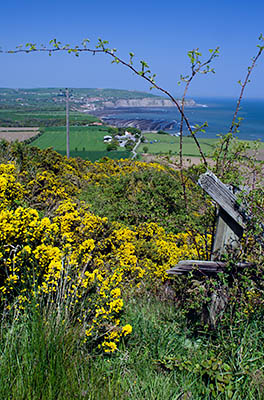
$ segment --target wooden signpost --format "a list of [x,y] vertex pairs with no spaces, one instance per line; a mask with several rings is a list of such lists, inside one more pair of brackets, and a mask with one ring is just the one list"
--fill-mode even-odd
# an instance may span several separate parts
[[[200,176],[198,183],[211,197],[218,205],[218,213],[217,218],[216,231],[213,243],[213,248],[211,257],[211,261],[195,260],[182,260],[174,267],[167,271],[167,274],[172,275],[186,274],[192,271],[208,276],[226,271],[227,263],[220,261],[222,255],[228,251],[233,250],[240,246],[241,240],[246,223],[250,218],[245,211],[239,204],[236,196],[233,192],[232,188],[222,183],[211,171],[207,171],[206,173]],[[211,301],[209,309],[205,309],[202,315],[202,319],[207,322],[210,326],[215,327],[218,319],[226,307],[228,300],[228,287],[220,284],[218,288],[211,294]],[[237,262],[235,268],[240,269],[253,265],[252,264]]]
[[217,219],[216,232],[213,244],[212,259],[217,259],[221,254],[227,250],[227,248],[232,249],[239,247],[246,221],[246,213],[238,204],[236,195],[233,192],[232,187],[229,187],[224,184],[211,172],[207,172],[200,176],[198,183],[211,197],[218,205],[219,207]]
[[[240,246],[241,239],[244,231],[245,224],[249,217],[247,216],[246,212],[239,204],[237,200],[237,196],[233,193],[232,188],[222,183],[211,171],[207,171],[206,173],[200,176],[198,183],[211,197],[219,206],[217,218],[216,231],[213,241],[213,249],[210,261],[193,260],[181,261],[174,267],[167,271],[168,274],[180,274],[187,273],[195,269],[205,274],[213,274],[225,271],[226,263],[217,260],[228,250],[233,250]],[[250,264],[245,263],[237,263],[237,268],[244,268]]]
[[[211,171],[207,171],[206,173],[200,176],[198,183],[211,197],[218,205],[218,213],[217,218],[216,231],[213,243],[213,248],[211,257],[211,261],[195,260],[183,260],[166,272],[170,275],[186,274],[192,271],[206,276],[217,274],[221,272],[225,272],[228,264],[219,260],[223,254],[236,249],[240,245],[246,222],[250,220],[250,216],[246,212],[238,203],[236,194],[233,192],[233,188],[222,183]],[[202,313],[201,318],[212,327],[216,327],[217,321],[227,306],[228,300],[228,287],[219,283],[218,287],[211,295],[211,300],[209,308],[205,307]],[[237,262],[236,269],[242,269],[249,266],[254,266],[252,264]]]

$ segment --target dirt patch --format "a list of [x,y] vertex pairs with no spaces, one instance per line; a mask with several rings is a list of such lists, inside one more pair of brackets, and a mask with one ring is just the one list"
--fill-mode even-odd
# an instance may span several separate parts
[[24,141],[35,136],[39,133],[39,128],[30,128],[32,127],[18,128],[0,127],[0,140],[4,139],[10,142],[17,140],[20,142]]
[[248,152],[249,156],[250,156],[254,155],[256,159],[256,160],[260,161],[264,161],[264,149],[258,149],[256,153],[256,155],[254,151],[250,150]]
[[[150,162],[157,162],[166,163],[166,166],[170,164],[178,167],[179,169],[180,163],[179,157],[171,156],[162,156],[153,154],[143,153],[141,154],[143,161]],[[184,156],[183,159],[184,167],[189,167],[193,165],[198,165],[202,163],[202,159],[200,157],[194,156]],[[264,149],[259,149],[256,153],[250,150],[248,152],[248,156],[254,156],[256,161],[264,161]],[[209,166],[210,166],[214,165],[214,161],[211,159],[207,157],[206,159]]]
[[[141,154],[143,161],[150,162],[158,162],[175,170],[180,170],[180,164],[179,157],[175,157],[171,156],[172,157],[161,156],[150,154]],[[258,182],[263,182],[264,178],[264,164],[258,172],[251,171],[253,170],[246,167],[239,168],[241,173],[245,178],[247,185],[254,185]],[[194,166],[202,164],[202,161],[200,157],[189,156],[183,158],[183,162],[184,168],[188,168]],[[256,154],[249,151],[249,155],[254,156],[256,161],[264,161],[264,149],[260,149]],[[207,161],[209,169],[213,167],[215,163],[212,159],[207,158]]]
[[[141,154],[142,158],[143,161],[150,162],[159,162],[168,166],[174,169],[179,169],[180,167],[180,162],[179,157],[171,156],[170,157],[162,156],[151,154]],[[189,156],[187,157],[183,157],[183,163],[185,168],[192,167],[190,166],[196,165],[200,165],[202,162],[201,157]],[[208,163],[211,167],[214,163],[215,162],[211,159],[206,158]]]

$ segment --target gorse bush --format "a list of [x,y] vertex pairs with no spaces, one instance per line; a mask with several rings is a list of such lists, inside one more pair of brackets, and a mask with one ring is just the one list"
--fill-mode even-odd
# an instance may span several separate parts
[[[72,323],[81,324],[83,339],[103,347],[104,351],[111,352],[115,350],[121,337],[131,333],[132,329],[129,323],[120,324],[120,317],[124,306],[123,294],[127,289],[139,288],[142,284],[158,286],[167,279],[166,270],[170,268],[182,258],[198,258],[205,255],[205,240],[200,234],[195,236],[188,231],[176,234],[168,233],[155,223],[141,223],[133,227],[129,228],[117,222],[109,222],[107,218],[96,216],[84,202],[74,201],[73,196],[79,193],[78,188],[85,181],[94,180],[98,183],[100,172],[105,179],[112,175],[121,175],[140,168],[156,168],[155,164],[147,165],[125,161],[120,161],[124,166],[124,171],[112,161],[107,161],[93,165],[98,174],[92,171],[85,171],[70,188],[62,183],[66,176],[75,176],[73,167],[67,161],[62,175],[56,175],[49,171],[38,172],[41,167],[37,165],[36,177],[28,182],[26,171],[21,171],[12,163],[1,164],[1,189],[0,232],[1,282],[0,284],[2,311],[15,307],[20,314],[33,302],[38,306],[48,304],[60,305]],[[30,204],[32,193],[31,181],[39,187],[34,192],[33,205],[38,203],[38,209],[42,211],[42,216],[37,209],[22,204]],[[48,218],[42,210],[48,211],[53,210]],[[51,168],[60,171],[59,163]],[[157,169],[164,170],[158,164]]]

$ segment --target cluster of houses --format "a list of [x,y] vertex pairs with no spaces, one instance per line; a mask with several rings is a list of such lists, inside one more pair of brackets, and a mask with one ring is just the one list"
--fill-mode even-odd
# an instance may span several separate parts
[[137,140],[135,136],[131,133],[127,131],[125,131],[124,135],[118,135],[118,134],[113,137],[110,135],[108,135],[104,136],[104,143],[111,143],[113,139],[114,140],[118,141],[120,147],[125,147],[126,143],[129,141],[136,142]]

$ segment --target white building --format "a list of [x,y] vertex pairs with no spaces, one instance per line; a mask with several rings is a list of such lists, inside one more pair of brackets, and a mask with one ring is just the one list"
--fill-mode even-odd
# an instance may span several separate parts
[[107,135],[105,136],[104,137],[104,143],[108,143],[112,141],[112,136],[108,135]]

